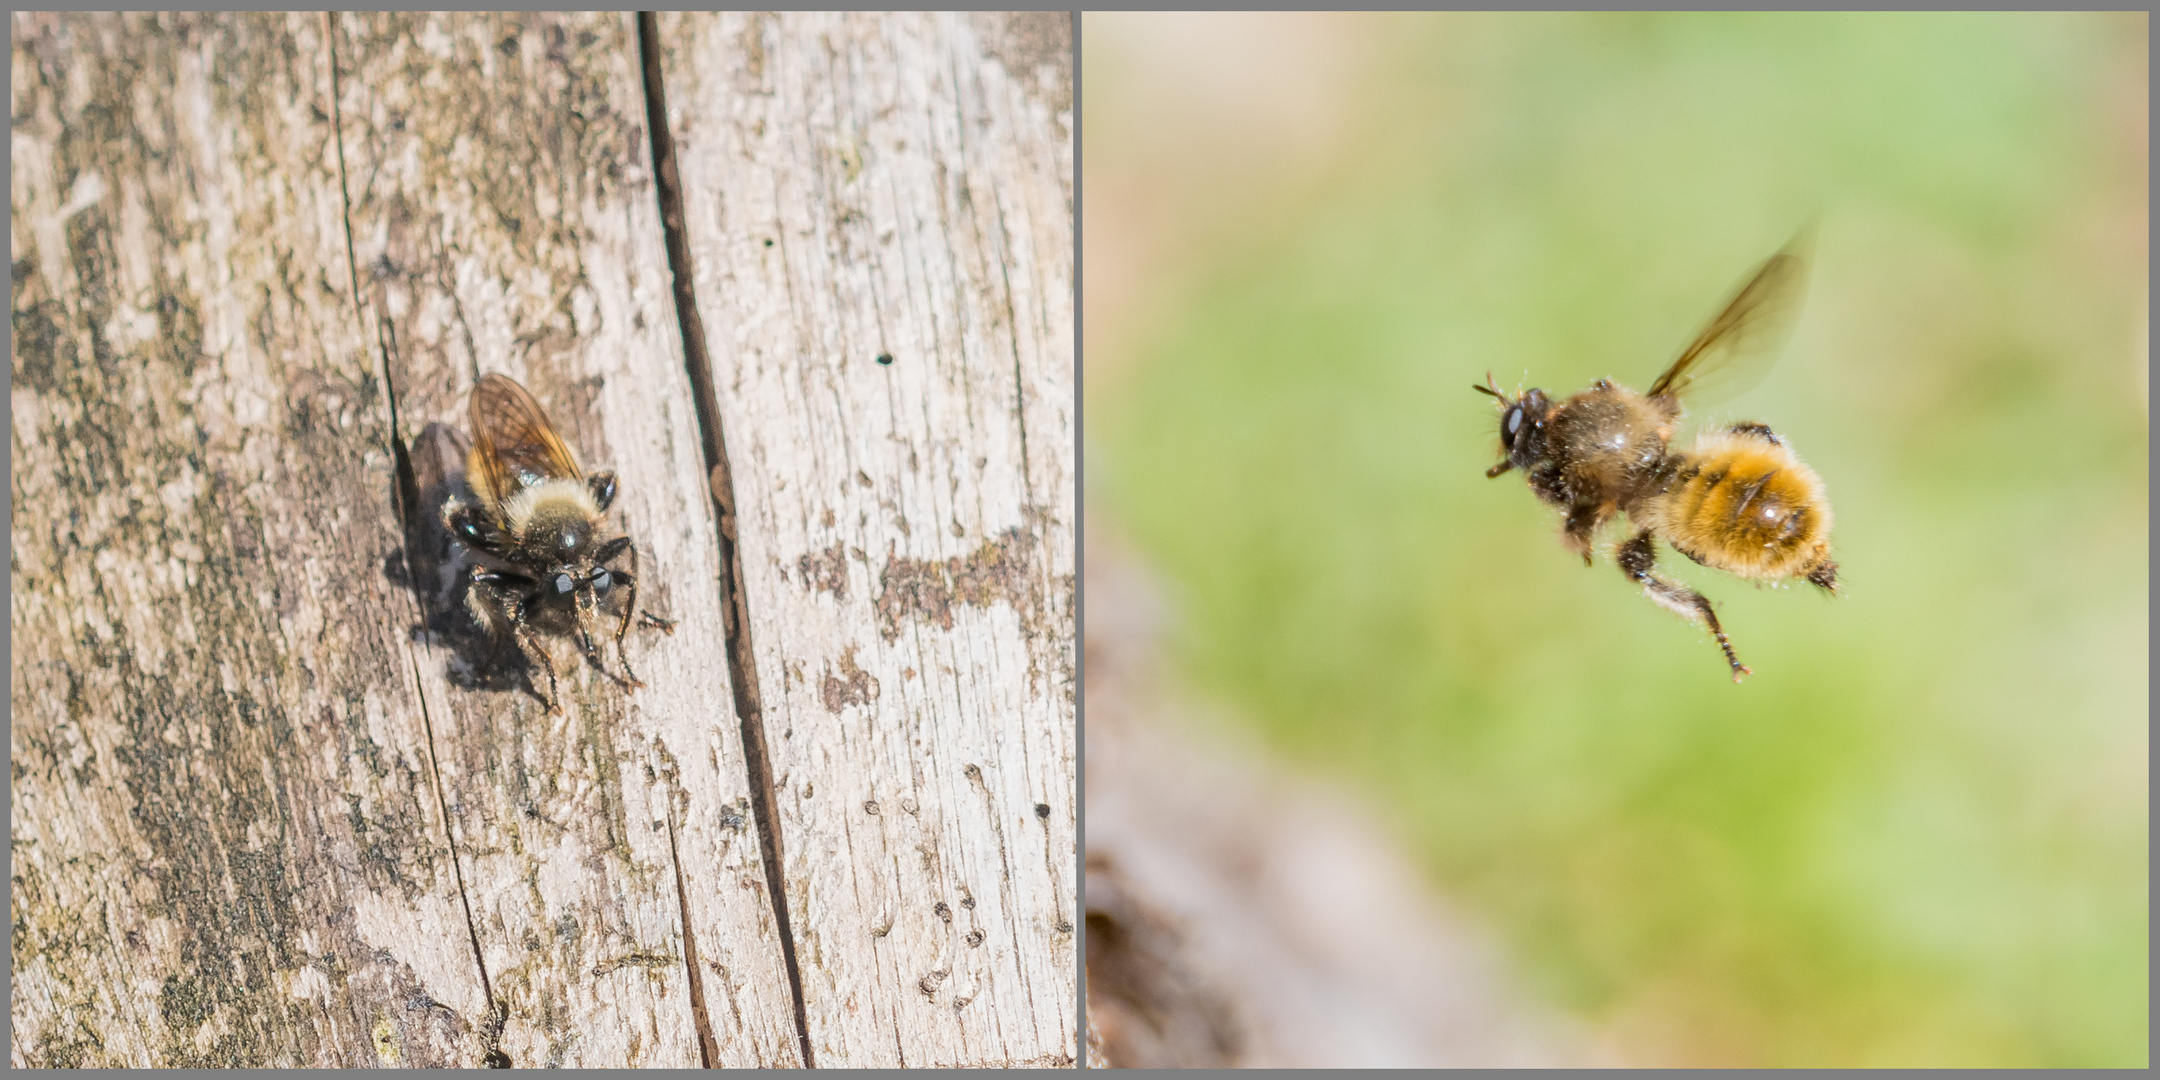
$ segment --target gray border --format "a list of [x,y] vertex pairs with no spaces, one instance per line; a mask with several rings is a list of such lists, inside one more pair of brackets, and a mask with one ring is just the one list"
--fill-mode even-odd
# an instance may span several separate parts
[[1089,1069],[1088,1055],[1086,958],[1087,954],[1085,766],[1085,636],[1086,520],[1084,389],[1084,301],[1082,241],[1084,171],[1082,167],[1083,95],[1081,35],[1083,12],[1073,9],[1071,38],[1073,218],[1072,227],[1073,338],[1073,443],[1075,570],[1073,641],[1075,680],[1074,738],[1076,755],[1074,769],[1074,915],[1076,1014],[1075,1068]]

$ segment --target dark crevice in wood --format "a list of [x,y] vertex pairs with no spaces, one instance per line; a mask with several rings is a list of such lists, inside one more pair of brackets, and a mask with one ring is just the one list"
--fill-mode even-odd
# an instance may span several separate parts
[[[386,312],[378,310],[374,332],[380,377],[388,414],[388,441],[395,468],[394,501],[402,536],[407,538],[399,553],[423,627],[430,624],[429,603],[421,580],[412,571],[410,538],[415,535],[414,515],[418,497],[416,480],[402,431],[397,395],[391,369],[396,347],[393,328]],[[432,719],[422,681],[419,658],[409,653],[426,739],[430,779],[442,818],[445,844],[448,850],[488,1015],[482,1022],[485,1066],[507,1067],[509,1062],[497,1045],[505,1008],[494,999],[472,910],[441,778]],[[333,134],[339,175],[341,211],[352,300],[364,340],[369,334],[358,274],[351,218],[352,207],[343,138],[341,87],[337,49],[338,13],[326,12],[326,38],[331,80]]]
[[[639,44],[654,173],[688,377],[691,382],[711,494],[717,514],[719,554],[723,568],[722,614],[725,621],[730,676],[749,773],[749,786],[770,897],[791,992],[802,1066],[815,1067],[802,982],[791,925],[770,757],[762,723],[762,709],[744,587],[746,577],[738,546],[737,502],[724,442],[711,363],[696,299],[677,160],[669,127],[656,14],[638,13]],[[699,980],[693,966],[691,991],[701,1043],[711,1037]],[[687,953],[690,929],[687,907],[684,912]]]
[[675,789],[671,786],[668,791],[667,825],[671,858],[682,921],[684,958],[688,974],[689,990],[697,1016],[696,1030],[702,1068],[713,1068],[717,1065],[718,1050],[704,1006],[704,991],[690,912],[687,886],[681,863],[675,819]]

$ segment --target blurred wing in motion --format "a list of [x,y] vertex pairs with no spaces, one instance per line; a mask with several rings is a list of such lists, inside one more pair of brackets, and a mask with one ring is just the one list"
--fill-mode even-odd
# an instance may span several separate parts
[[1780,250],[1763,263],[1720,312],[1650,387],[1648,396],[1685,397],[1698,402],[1734,396],[1756,385],[1774,364],[1797,319],[1805,294],[1809,258],[1815,227],[1811,221]]
[[581,469],[537,402],[520,384],[506,376],[494,372],[480,378],[469,401],[473,443],[468,465],[468,480],[474,492],[492,508],[524,487],[550,479],[582,479]]

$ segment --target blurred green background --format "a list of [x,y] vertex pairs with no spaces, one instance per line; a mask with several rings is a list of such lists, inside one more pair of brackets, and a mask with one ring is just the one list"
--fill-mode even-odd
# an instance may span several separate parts
[[[2129,15],[1086,15],[1083,21],[1085,456],[1089,523],[1120,534],[1170,587],[1185,685],[1257,728],[1281,754],[1364,794],[1451,896],[1503,931],[1529,981],[1636,1064],[2142,1066],[2148,1062],[2148,19]],[[1559,546],[1555,516],[1514,475],[1484,479],[1498,452],[1493,405],[1468,387],[1485,375],[1567,394],[1604,375],[1644,388],[1752,266],[1820,211],[1811,294],[1790,348],[1761,387],[1689,420],[1757,418],[1774,425],[1827,482],[1845,596],[1752,587],[1663,552],[1660,566],[1711,596],[1753,678],[1735,687],[1707,634],[1649,603],[1603,556],[1587,571]]]

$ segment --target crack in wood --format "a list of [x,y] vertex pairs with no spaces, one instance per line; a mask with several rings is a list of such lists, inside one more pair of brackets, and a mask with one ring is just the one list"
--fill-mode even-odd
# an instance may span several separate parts
[[[483,1063],[488,1067],[508,1067],[510,1063],[497,1044],[506,1011],[494,997],[460,859],[457,840],[442,783],[432,715],[424,690],[417,694],[427,741],[430,780],[441,812],[445,840],[489,1019],[483,1027]],[[395,468],[396,510],[405,536],[414,534],[413,506],[418,492],[404,438],[391,366],[395,346],[394,333],[386,314],[377,318],[375,337],[388,418],[388,435]],[[338,15],[326,11],[326,43],[331,84],[332,131],[337,157],[341,216],[355,317],[361,321],[363,341],[368,336],[352,233],[352,205],[345,155],[342,116],[342,90],[338,59]],[[430,625],[425,583],[412,573],[409,542],[400,548],[400,555],[422,625]],[[419,657],[407,649],[416,688],[423,686]]]
[[[681,863],[675,820],[675,789],[671,783],[667,792],[667,828],[671,862],[682,920],[683,954],[681,961],[687,969],[690,994],[694,1010],[701,1064],[705,1068],[715,1067],[719,1056],[717,1042],[711,1030],[705,1002],[702,973],[699,966],[687,886]],[[593,975],[600,976],[629,965],[656,966],[674,962],[676,958],[649,954],[635,954],[594,967]]]
[[[739,550],[733,481],[721,429],[717,395],[696,298],[678,168],[668,118],[657,22],[654,12],[638,12],[637,25],[653,163],[674,298],[710,482],[720,526],[718,540],[723,568],[722,603],[732,688],[748,767],[754,817],[758,827],[768,890],[790,986],[802,1066],[815,1067],[802,980],[790,918],[770,756],[762,724],[762,708],[744,590],[745,572]],[[691,992],[701,1045],[711,1038],[707,1008],[693,958]],[[685,953],[694,948],[686,920]]]

